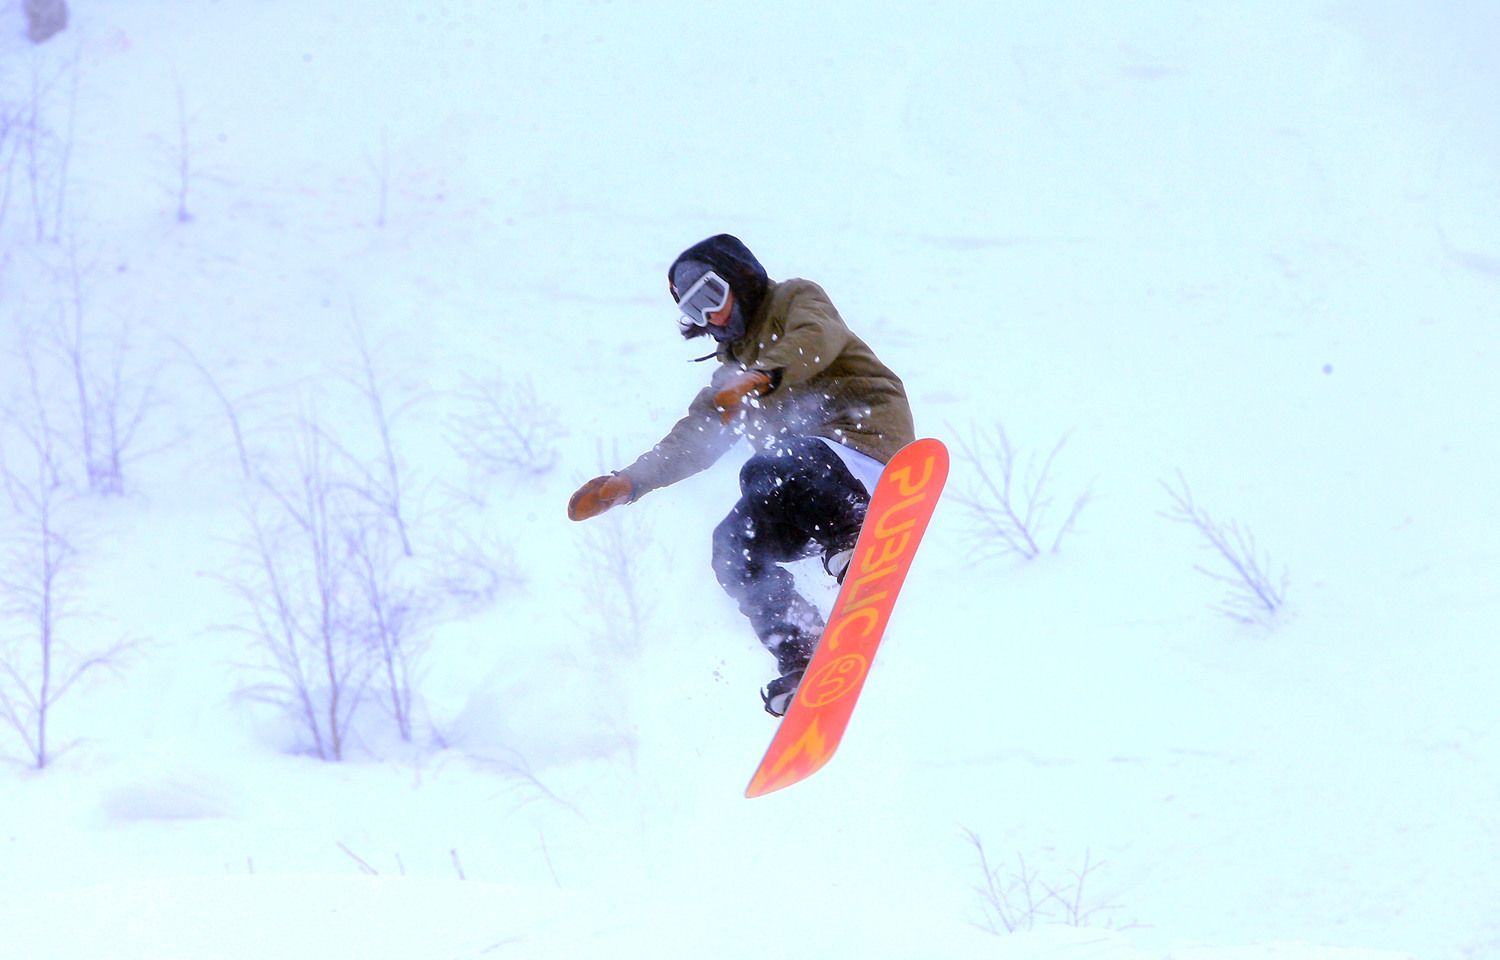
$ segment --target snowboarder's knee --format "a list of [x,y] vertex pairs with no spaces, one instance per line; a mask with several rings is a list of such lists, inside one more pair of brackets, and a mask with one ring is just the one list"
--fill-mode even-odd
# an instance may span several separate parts
[[737,581],[743,579],[750,562],[750,543],[753,539],[753,529],[750,521],[736,510],[732,512],[714,528],[712,539],[712,553],[711,560],[714,571],[721,584],[728,586],[727,581]]

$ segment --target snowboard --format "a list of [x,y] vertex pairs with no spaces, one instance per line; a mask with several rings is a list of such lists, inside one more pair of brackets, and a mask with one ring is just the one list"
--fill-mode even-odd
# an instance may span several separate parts
[[878,481],[837,600],[798,689],[745,793],[748,798],[758,797],[800,782],[824,767],[839,746],[917,548],[928,525],[949,472],[948,451],[939,440],[927,438],[905,445],[886,466]]

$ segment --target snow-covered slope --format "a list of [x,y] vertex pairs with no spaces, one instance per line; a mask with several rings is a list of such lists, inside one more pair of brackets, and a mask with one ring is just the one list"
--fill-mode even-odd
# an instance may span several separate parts
[[[1493,111],[1500,18],[1465,5],[956,4],[912,5],[521,3],[373,4],[77,0],[70,30],[39,50],[25,45],[15,4],[0,11],[0,105],[15,121],[0,144],[0,311],[6,463],[20,463],[24,333],[83,310],[101,343],[128,324],[130,382],[155,384],[125,496],[72,504],[84,549],[71,642],[142,641],[117,672],[94,672],[55,708],[54,739],[71,747],[39,774],[0,726],[0,955],[22,957],[913,956],[1353,960],[1500,956],[1500,743],[1495,712],[1500,361],[1500,121]],[[1002,423],[1023,455],[1043,455],[1066,436],[1049,487],[1060,503],[1093,492],[1061,550],[1024,563],[989,554],[956,495],[939,510],[840,756],[812,781],[753,803],[739,796],[773,729],[755,696],[771,665],[706,567],[708,533],[735,497],[736,459],[586,525],[568,524],[562,506],[577,483],[648,448],[707,375],[677,334],[662,272],[680,248],[719,230],[743,237],[776,277],[810,276],[909,387],[920,430],[961,450]],[[450,609],[429,632],[413,746],[369,703],[356,719],[347,763],[315,761],[299,728],[253,696],[245,607],[225,585],[245,537],[244,484],[229,423],[198,365],[237,406],[252,456],[275,467],[295,448],[287,418],[313,416],[365,453],[374,445],[359,399],[356,319],[391,405],[421,553],[473,537],[495,577],[493,597]],[[1219,617],[1215,562],[1187,528],[1162,518],[1178,470],[1207,509],[1244,523],[1289,576],[1288,607],[1272,630]],[[498,379],[520,422],[544,420],[555,467],[479,475],[449,442],[477,383]],[[960,455],[949,490],[975,490],[980,472]],[[66,425],[72,398],[49,385],[48,408]],[[833,598],[812,567],[799,572],[821,603]]]

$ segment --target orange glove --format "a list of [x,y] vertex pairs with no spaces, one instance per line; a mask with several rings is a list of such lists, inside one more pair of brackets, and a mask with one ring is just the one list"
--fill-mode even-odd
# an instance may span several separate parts
[[594,478],[583,485],[570,499],[568,506],[568,515],[571,520],[579,521],[595,517],[613,507],[630,501],[634,493],[633,484],[628,477],[620,474],[614,474]]
[[747,370],[737,376],[715,394],[714,401],[722,422],[728,424],[743,406],[746,399],[762,395],[770,391],[772,387],[772,379],[770,375],[760,370]]

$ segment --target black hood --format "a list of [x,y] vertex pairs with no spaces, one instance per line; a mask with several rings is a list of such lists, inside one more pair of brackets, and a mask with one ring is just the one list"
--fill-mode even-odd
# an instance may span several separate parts
[[[755,316],[767,293],[770,281],[764,268],[749,249],[737,238],[728,234],[719,234],[694,244],[679,255],[668,269],[669,284],[678,262],[692,260],[707,264],[728,282],[747,322]],[[707,332],[702,328],[695,328],[687,335],[696,336]]]

